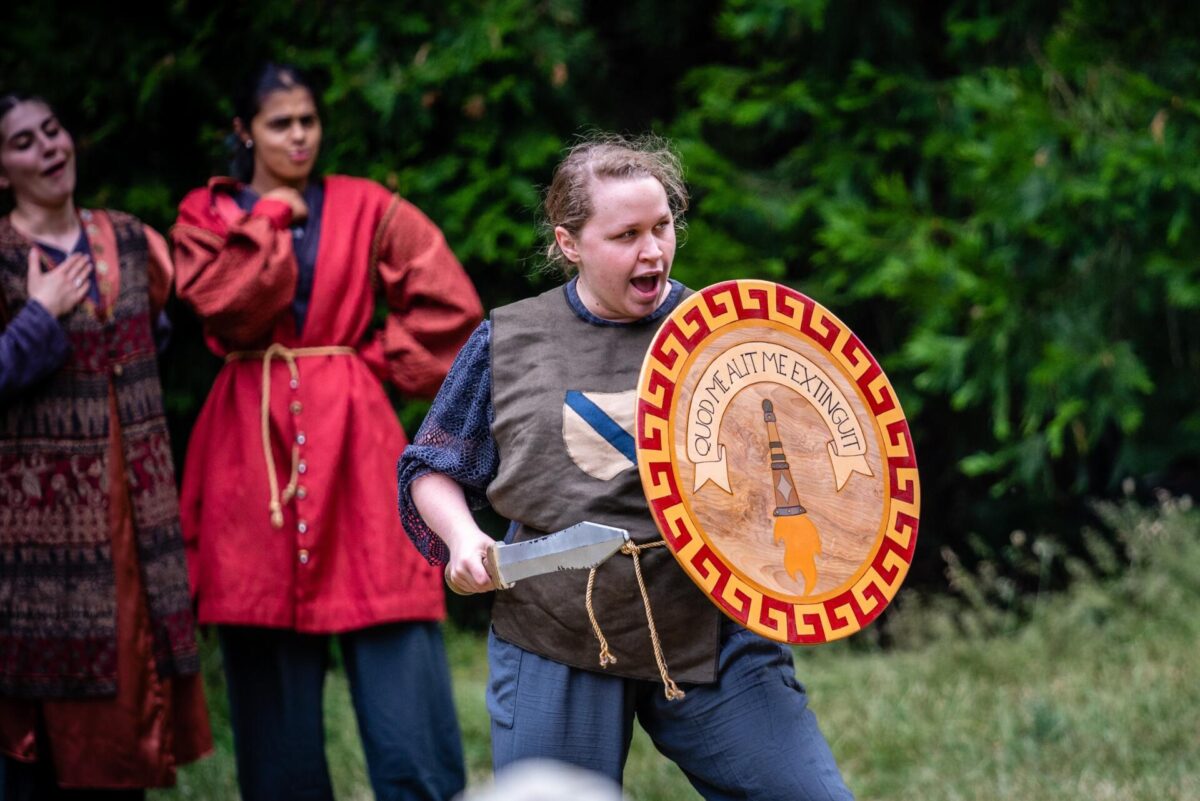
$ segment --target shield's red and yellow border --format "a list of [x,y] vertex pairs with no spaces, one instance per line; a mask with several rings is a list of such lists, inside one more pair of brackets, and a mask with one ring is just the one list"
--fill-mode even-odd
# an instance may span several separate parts
[[[918,534],[920,492],[915,455],[908,423],[886,375],[856,335],[834,315],[807,296],[776,283],[741,279],[713,285],[689,297],[665,320],[645,357],[640,379],[636,420],[636,444],[641,481],[656,524],[680,565],[721,610],[750,630],[777,641],[800,644],[815,644],[843,638],[862,629],[879,615],[896,594],[911,564]],[[721,556],[686,503],[674,446],[677,393],[690,355],[728,326],[754,320],[786,328],[821,352],[852,381],[873,420],[885,467],[882,521],[870,555],[844,584],[809,601],[779,595],[749,579]]]

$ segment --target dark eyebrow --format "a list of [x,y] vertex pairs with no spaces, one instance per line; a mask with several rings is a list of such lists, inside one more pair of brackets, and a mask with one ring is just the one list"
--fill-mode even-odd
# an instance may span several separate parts
[[270,124],[277,122],[289,122],[299,120],[314,119],[318,116],[316,112],[306,112],[299,114],[284,114],[268,117],[265,123]]

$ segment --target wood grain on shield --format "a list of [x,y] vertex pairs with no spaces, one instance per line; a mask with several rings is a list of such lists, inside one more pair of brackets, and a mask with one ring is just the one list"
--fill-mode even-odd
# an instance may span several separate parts
[[[861,572],[881,533],[886,477],[878,446],[869,448],[866,455],[872,476],[854,475],[839,493],[827,450],[830,434],[811,402],[792,388],[764,381],[747,387],[732,398],[723,422],[720,439],[726,449],[732,494],[709,482],[684,501],[707,534],[712,547],[735,567],[734,571],[779,597],[812,600],[836,591]],[[801,576],[790,577],[784,568],[784,545],[773,541],[775,499],[766,427],[763,421],[762,400],[773,402],[779,431],[800,501],[817,527],[821,541],[816,587],[807,589]],[[752,327],[730,326],[701,345],[690,357],[705,364],[750,336],[756,341],[774,342],[818,359],[816,349],[780,331],[756,323]],[[675,437],[676,464],[682,488],[694,487],[695,467],[686,457],[686,439]],[[870,418],[851,381],[841,374],[834,376],[861,421]],[[701,371],[696,369],[685,377],[678,395],[677,406],[686,409],[696,391]]]
[[646,357],[639,389],[637,436],[639,469],[653,516],[679,563],[722,611],[751,629],[774,639],[796,643],[817,643],[849,635],[874,619],[893,598],[911,563],[919,518],[919,485],[910,432],[887,378],[858,338],[825,308],[791,289],[766,282],[738,281],[711,286],[683,302],[664,323]]

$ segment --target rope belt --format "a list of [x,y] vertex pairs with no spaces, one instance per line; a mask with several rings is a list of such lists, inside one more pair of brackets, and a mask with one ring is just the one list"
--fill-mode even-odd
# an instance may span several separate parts
[[262,360],[261,432],[263,451],[266,464],[270,491],[269,510],[272,525],[276,528],[283,528],[282,505],[288,503],[296,492],[298,478],[299,446],[293,442],[292,448],[290,477],[287,485],[280,494],[270,443],[269,417],[271,388],[270,373],[272,359],[278,358],[285,361],[294,381],[298,381],[299,375],[296,359],[301,357],[341,355],[354,355],[358,352],[349,346],[327,346],[290,348],[276,342],[263,351],[237,351],[229,353],[225,358],[226,363],[249,360]]
[[[632,557],[636,576],[642,598],[655,658],[664,687],[665,697],[670,701],[681,699],[686,695],[670,677],[652,614],[650,602],[641,571],[639,555],[641,551],[666,546],[665,540],[640,545],[631,541],[624,544],[620,549],[621,553]],[[593,567],[589,573],[585,598],[587,611],[595,634],[600,644],[599,663],[602,668],[617,662],[617,658],[611,652],[595,615],[592,600],[594,582],[597,568]]]

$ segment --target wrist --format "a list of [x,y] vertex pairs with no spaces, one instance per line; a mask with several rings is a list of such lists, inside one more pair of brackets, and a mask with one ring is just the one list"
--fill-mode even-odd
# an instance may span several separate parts
[[446,544],[454,555],[471,553],[480,550],[480,545],[483,539],[491,540],[472,522],[465,522],[454,525],[449,528]]
[[252,215],[265,216],[276,230],[283,230],[289,227],[293,218],[293,211],[291,206],[284,201],[274,198],[262,197],[253,206]]
[[65,309],[61,308],[55,303],[53,298],[42,295],[39,293],[30,296],[27,306],[28,305],[51,317],[56,319],[64,313]]

